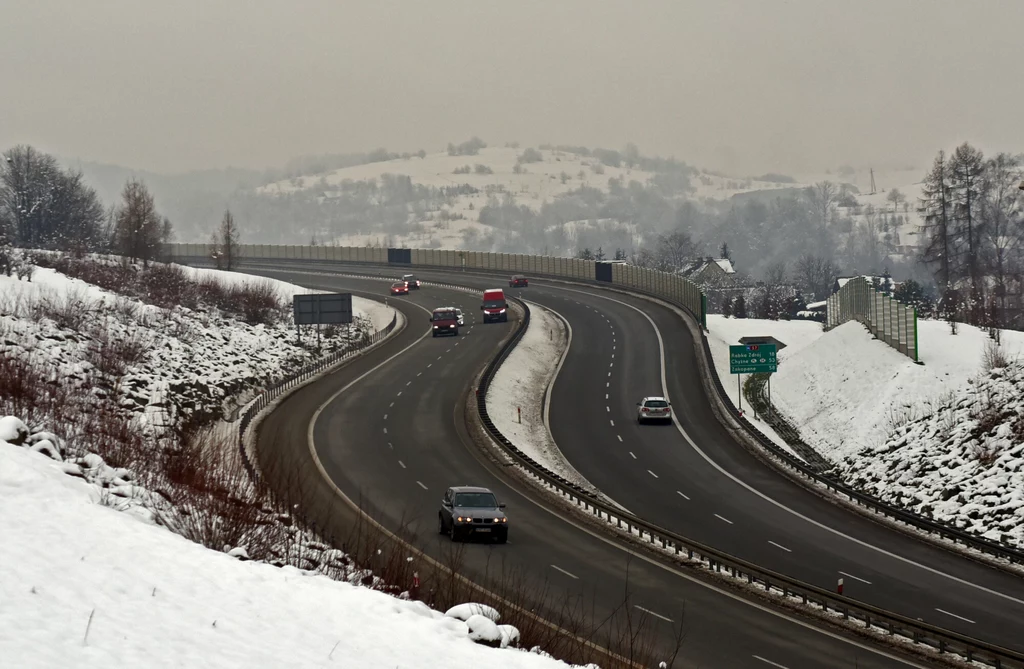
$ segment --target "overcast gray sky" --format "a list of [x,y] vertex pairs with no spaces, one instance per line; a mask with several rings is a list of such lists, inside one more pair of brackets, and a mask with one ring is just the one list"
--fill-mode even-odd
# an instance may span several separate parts
[[645,154],[672,155],[696,164],[740,173],[818,170],[846,163],[926,165],[937,150],[967,139],[986,150],[1024,150],[1024,0],[745,0],[504,0],[419,0],[356,2],[344,0],[0,0],[0,149],[23,142],[60,155],[161,171],[227,166],[268,167],[300,154],[361,151],[383,146],[395,151],[436,150],[474,134],[493,144],[554,142],[618,148],[633,140]]

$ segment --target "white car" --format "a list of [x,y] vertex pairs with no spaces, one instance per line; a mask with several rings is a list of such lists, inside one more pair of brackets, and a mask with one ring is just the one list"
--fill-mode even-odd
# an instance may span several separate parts
[[643,398],[637,405],[637,423],[641,424],[648,421],[662,421],[671,422],[672,417],[670,404],[665,397],[655,396]]
[[442,309],[454,311],[456,314],[459,327],[464,326],[464,316],[462,310],[458,308],[452,307],[443,307]]

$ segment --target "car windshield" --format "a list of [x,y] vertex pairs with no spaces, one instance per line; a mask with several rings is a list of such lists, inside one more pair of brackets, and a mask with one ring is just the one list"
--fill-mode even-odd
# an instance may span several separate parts
[[484,307],[488,309],[504,308],[507,304],[503,301],[497,301],[491,300],[493,301],[488,301],[484,302]]
[[393,287],[398,288],[403,288],[407,285],[403,282],[399,282],[394,284],[393,283]]
[[448,311],[433,312],[433,320],[435,321],[452,320],[456,318],[454,312]]
[[457,493],[455,497],[455,506],[463,508],[497,508],[497,503],[493,493],[487,492],[480,492],[478,493]]
[[414,275],[404,275],[403,278],[404,281],[414,281],[416,280]]
[[645,405],[646,406],[652,408],[663,408],[668,406],[667,402],[663,400],[648,400]]

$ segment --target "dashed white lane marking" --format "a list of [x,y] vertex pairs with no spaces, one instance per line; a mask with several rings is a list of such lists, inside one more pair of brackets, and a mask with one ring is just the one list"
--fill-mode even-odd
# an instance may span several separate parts
[[407,468],[403,461],[402,460],[398,460],[399,465],[404,469],[406,469]]
[[457,342],[453,345],[456,346],[460,345],[459,344],[459,342]]
[[653,616],[670,623],[674,623],[674,621],[669,618],[642,607],[638,605],[634,605],[635,608],[643,612]]
[[612,355],[611,353],[611,357],[613,360],[615,356],[614,352]]
[[609,399],[609,395],[607,392],[606,395],[605,399],[607,400]]
[[606,382],[606,388],[609,387],[610,387],[610,382]]
[[633,458],[633,459],[637,459],[637,457],[631,450],[629,453]]
[[446,353],[450,353],[452,350],[450,347],[446,352]]
[[622,442],[623,442],[623,440],[621,436],[622,435],[617,435],[619,441]]
[[939,608],[936,608],[935,610],[946,615],[950,616],[975,625],[975,621],[969,619],[952,613]]
[[416,482],[419,486],[425,490],[428,490],[428,487],[421,482],[417,480]]
[[775,662],[769,660],[757,655],[753,655],[752,657],[762,662],[775,667],[782,669],[790,669],[785,665],[779,664]]
[[554,569],[572,578],[573,579],[578,580],[579,577],[557,566],[558,565],[551,564],[550,566]]
[[410,381],[406,383],[407,387],[411,385],[412,382]]
[[617,349],[616,348],[615,344],[614,346],[613,344],[613,350]]
[[606,412],[609,412],[610,414],[610,407],[606,406]]
[[442,356],[438,356],[437,360],[441,360],[442,358]]
[[649,474],[653,477],[657,479],[659,478],[657,474],[650,470],[647,470]]
[[429,363],[427,367],[428,368],[432,367],[432,363]]
[[853,579],[864,583],[870,585],[873,583],[864,579],[842,571],[839,571],[838,573]]
[[678,495],[679,495],[685,499],[690,501],[690,497],[683,493],[679,491],[676,491]]
[[396,396],[401,396],[402,392],[403,391],[399,391]]
[[609,376],[610,378],[612,373],[609,370],[608,374],[608,378]]
[[394,401],[392,401],[389,406],[389,408],[393,407],[394,405]]
[[383,429],[383,433],[386,434],[388,433],[387,429],[385,426]]
[[385,420],[386,421],[388,417],[388,414],[384,414],[383,420]]
[[609,421],[611,426],[614,427],[614,421],[610,419]]
[[422,372],[418,372],[416,376],[418,377],[422,375]]
[[393,449],[393,444],[390,442],[388,442],[388,446]]
[[773,541],[769,540],[768,543],[778,548],[787,552],[792,552],[792,550],[784,546]]
[[729,524],[735,524],[731,521],[724,517],[718,514],[714,514],[715,516],[716,517],[725,522]]
[[609,367],[612,368],[614,364],[613,362],[609,364]]

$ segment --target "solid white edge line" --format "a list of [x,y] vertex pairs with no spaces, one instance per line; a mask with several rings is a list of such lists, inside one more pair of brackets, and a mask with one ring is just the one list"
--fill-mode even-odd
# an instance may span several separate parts
[[753,658],[758,660],[769,665],[776,667],[780,669],[790,669],[786,666],[772,661],[762,657],[758,655],[752,655]]
[[[743,481],[722,467],[695,443],[679,422],[677,417],[674,413],[672,420],[675,426],[691,447],[707,462],[721,473],[760,498],[804,521],[817,527],[861,546],[875,551],[881,554],[961,584],[1024,606],[1024,600],[1012,596],[966,580],[918,562],[842,532],[834,528],[813,519],[785,505]],[[664,342],[660,330],[649,315],[639,308],[619,300],[602,295],[601,298],[618,303],[640,313],[648,320],[655,332],[658,340],[661,366],[661,380],[664,397],[668,397]]]
[[558,565],[551,564],[550,567],[572,578],[572,579],[579,580],[579,577],[557,566]]

